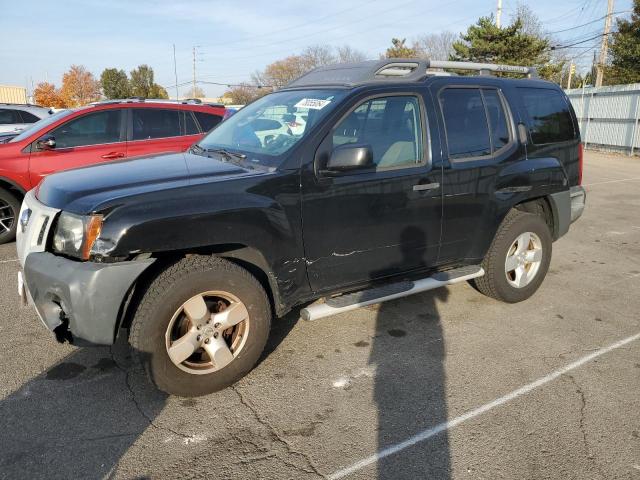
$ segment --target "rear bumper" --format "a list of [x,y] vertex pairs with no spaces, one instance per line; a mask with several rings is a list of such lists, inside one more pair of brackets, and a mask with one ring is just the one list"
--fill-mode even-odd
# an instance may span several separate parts
[[580,186],[574,186],[567,190],[552,194],[548,196],[552,208],[554,220],[554,235],[553,239],[556,240],[568,232],[570,225],[578,219],[582,214],[584,210],[586,198],[586,193],[584,187]]
[[97,344],[112,344],[115,338],[116,328],[122,314],[121,310],[129,290],[141,273],[153,263],[154,259],[103,264],[91,262],[78,262],[46,252],[34,252],[25,257],[24,274],[25,293],[30,303],[34,305],[43,323],[52,331],[61,326],[65,328],[68,321],[68,327],[74,339],[80,339]]

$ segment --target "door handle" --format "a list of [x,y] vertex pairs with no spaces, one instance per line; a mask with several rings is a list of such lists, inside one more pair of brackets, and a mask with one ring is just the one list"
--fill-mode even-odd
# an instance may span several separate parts
[[433,183],[421,184],[414,185],[412,190],[417,191],[434,190],[439,188],[440,187],[440,183],[436,182]]
[[106,159],[111,159],[122,158],[126,155],[124,153],[120,152],[111,152],[101,156],[101,158]]

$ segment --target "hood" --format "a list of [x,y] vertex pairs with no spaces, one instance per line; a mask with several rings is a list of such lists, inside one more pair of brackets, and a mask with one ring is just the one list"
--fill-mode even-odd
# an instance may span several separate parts
[[38,199],[45,205],[75,213],[84,214],[94,211],[99,205],[124,197],[183,187],[195,183],[222,181],[232,177],[251,175],[258,173],[227,162],[220,161],[213,158],[186,153],[173,153],[138,157],[134,159],[100,164],[56,173],[48,176],[41,182],[36,193]]

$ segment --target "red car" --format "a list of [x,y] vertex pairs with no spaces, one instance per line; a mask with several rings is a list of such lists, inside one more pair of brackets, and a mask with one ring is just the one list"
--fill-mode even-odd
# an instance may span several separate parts
[[198,101],[126,100],[103,101],[77,109],[61,111],[36,123],[6,143],[0,144],[0,245],[14,239],[18,221],[17,217],[24,194],[38,184],[44,176],[57,171],[103,162],[154,153],[184,151],[221,121],[225,113],[225,106],[205,104]]

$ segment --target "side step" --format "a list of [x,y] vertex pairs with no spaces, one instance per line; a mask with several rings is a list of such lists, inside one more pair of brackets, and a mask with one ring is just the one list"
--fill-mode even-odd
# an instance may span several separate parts
[[315,320],[340,313],[402,297],[479,277],[485,274],[484,270],[479,266],[473,265],[437,273],[430,277],[413,281],[406,281],[383,286],[330,298],[323,303],[312,305],[301,310],[299,315],[305,320]]

